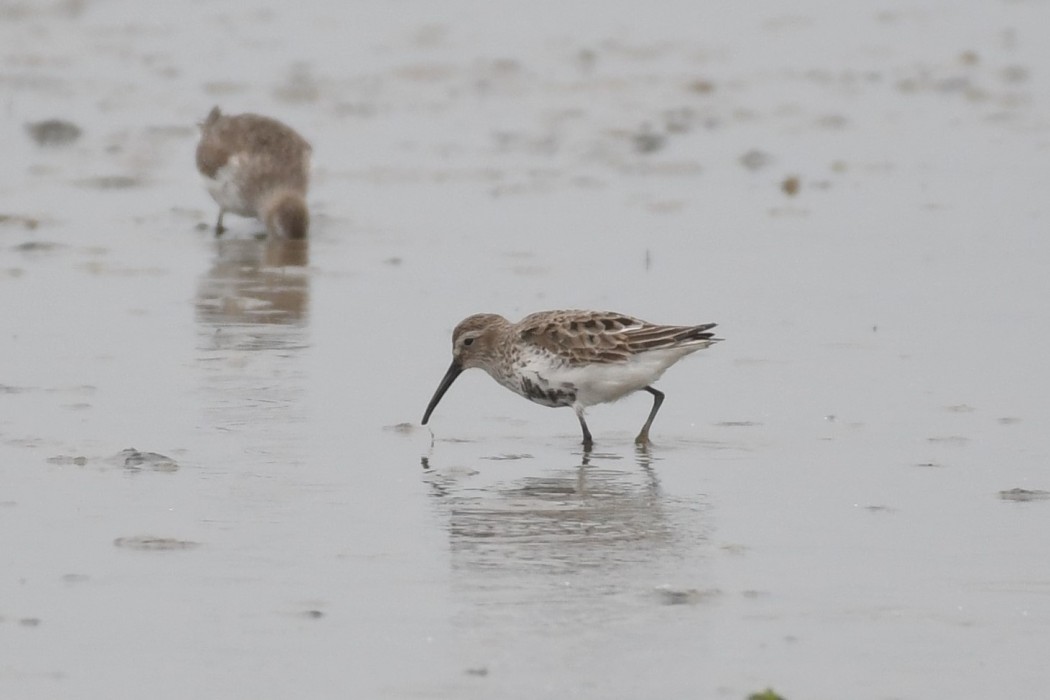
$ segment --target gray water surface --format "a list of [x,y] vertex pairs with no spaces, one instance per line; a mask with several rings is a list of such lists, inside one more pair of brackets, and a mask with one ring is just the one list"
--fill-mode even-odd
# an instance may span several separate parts
[[[741,698],[770,686],[788,698],[1038,697],[1046,693],[1050,607],[1050,501],[1010,490],[1049,491],[1046,366],[1050,152],[1050,6],[1040,2],[855,4],[521,4],[157,2],[1,2],[0,335],[0,698]],[[631,441],[651,405],[645,393],[588,413],[597,449],[584,455],[572,411],[543,409],[507,392],[479,371],[462,375],[424,429],[420,416],[449,361],[451,328],[471,312],[494,311],[514,319],[544,308],[607,308],[665,323],[718,322],[723,343],[680,362],[658,384],[668,394],[646,452]],[[228,217],[229,234],[216,240],[209,229],[217,212],[194,171],[195,124],[212,107],[269,114],[292,124],[315,144],[309,244],[259,240],[259,222]]]

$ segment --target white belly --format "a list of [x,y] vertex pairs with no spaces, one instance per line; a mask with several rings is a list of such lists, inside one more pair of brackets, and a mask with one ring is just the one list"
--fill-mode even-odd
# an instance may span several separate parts
[[697,347],[677,347],[641,353],[622,363],[601,363],[573,366],[553,366],[537,359],[523,368],[522,375],[548,392],[572,392],[575,400],[570,404],[546,400],[546,396],[538,398],[512,387],[517,392],[538,403],[549,405],[571,405],[584,407],[618,400],[655,382],[665,370],[683,356],[695,351]]
[[214,178],[204,176],[203,178],[206,189],[219,206],[224,210],[243,216],[256,216],[254,203],[248,200],[239,184],[238,171],[240,167],[239,156],[232,156],[226,164],[217,170]]

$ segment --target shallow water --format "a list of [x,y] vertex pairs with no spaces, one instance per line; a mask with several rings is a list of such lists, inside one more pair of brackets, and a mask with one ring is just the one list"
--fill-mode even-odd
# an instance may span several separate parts
[[[5,166],[0,174],[0,540],[0,697],[32,698],[340,697],[535,698],[742,697],[771,686],[788,698],[1026,697],[1044,693],[1050,618],[1050,501],[1009,497],[1010,489],[1049,490],[1044,377],[1050,108],[1045,3],[792,6],[769,2],[700,11],[683,1],[641,15],[636,6],[520,6],[513,21],[500,3],[331,3],[306,7],[224,2],[146,6],[119,1],[0,4]],[[532,406],[475,371],[461,376],[424,429],[420,415],[449,361],[449,331],[466,314],[491,310],[513,317],[557,307],[608,308],[671,324],[716,321],[725,342],[681,362],[659,384],[667,395],[646,453],[631,442],[650,405],[645,394],[588,413],[597,451],[583,455],[573,413]],[[194,124],[214,105],[279,116],[315,143],[314,227],[308,246],[260,240],[258,223],[229,216],[227,237],[210,235],[216,211],[193,170]],[[82,131],[65,143],[40,144],[26,124],[61,118]]]

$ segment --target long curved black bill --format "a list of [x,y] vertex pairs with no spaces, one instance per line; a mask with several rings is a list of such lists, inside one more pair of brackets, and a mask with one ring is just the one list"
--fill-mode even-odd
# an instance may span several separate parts
[[464,368],[454,360],[441,381],[426,409],[421,424],[426,425],[432,412],[457,377],[463,372]]

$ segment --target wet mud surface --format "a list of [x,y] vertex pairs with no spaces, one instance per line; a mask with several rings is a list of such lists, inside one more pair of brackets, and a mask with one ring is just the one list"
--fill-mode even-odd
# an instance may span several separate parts
[[[0,698],[539,698],[746,697],[770,687],[786,698],[1039,697],[1046,689],[1045,650],[1050,631],[1050,481],[1045,380],[1050,155],[1049,8],[1040,3],[705,7],[675,1],[658,11],[562,2],[555,17],[537,5],[512,22],[500,5],[363,2],[276,6],[239,2],[145,4],[83,1],[0,3],[3,116],[0,203]],[[449,359],[451,328],[469,313],[496,312],[513,319],[551,308],[609,309],[663,323],[717,322],[724,342],[676,364],[657,385],[667,397],[643,452],[632,441],[652,402],[644,393],[587,413],[596,449],[583,453],[573,412],[533,406],[474,370],[459,378],[426,428],[418,420]],[[296,127],[315,147],[309,242],[266,240],[259,222],[228,216],[223,238],[210,232],[217,213],[192,164],[197,124],[213,106],[272,115]]]

